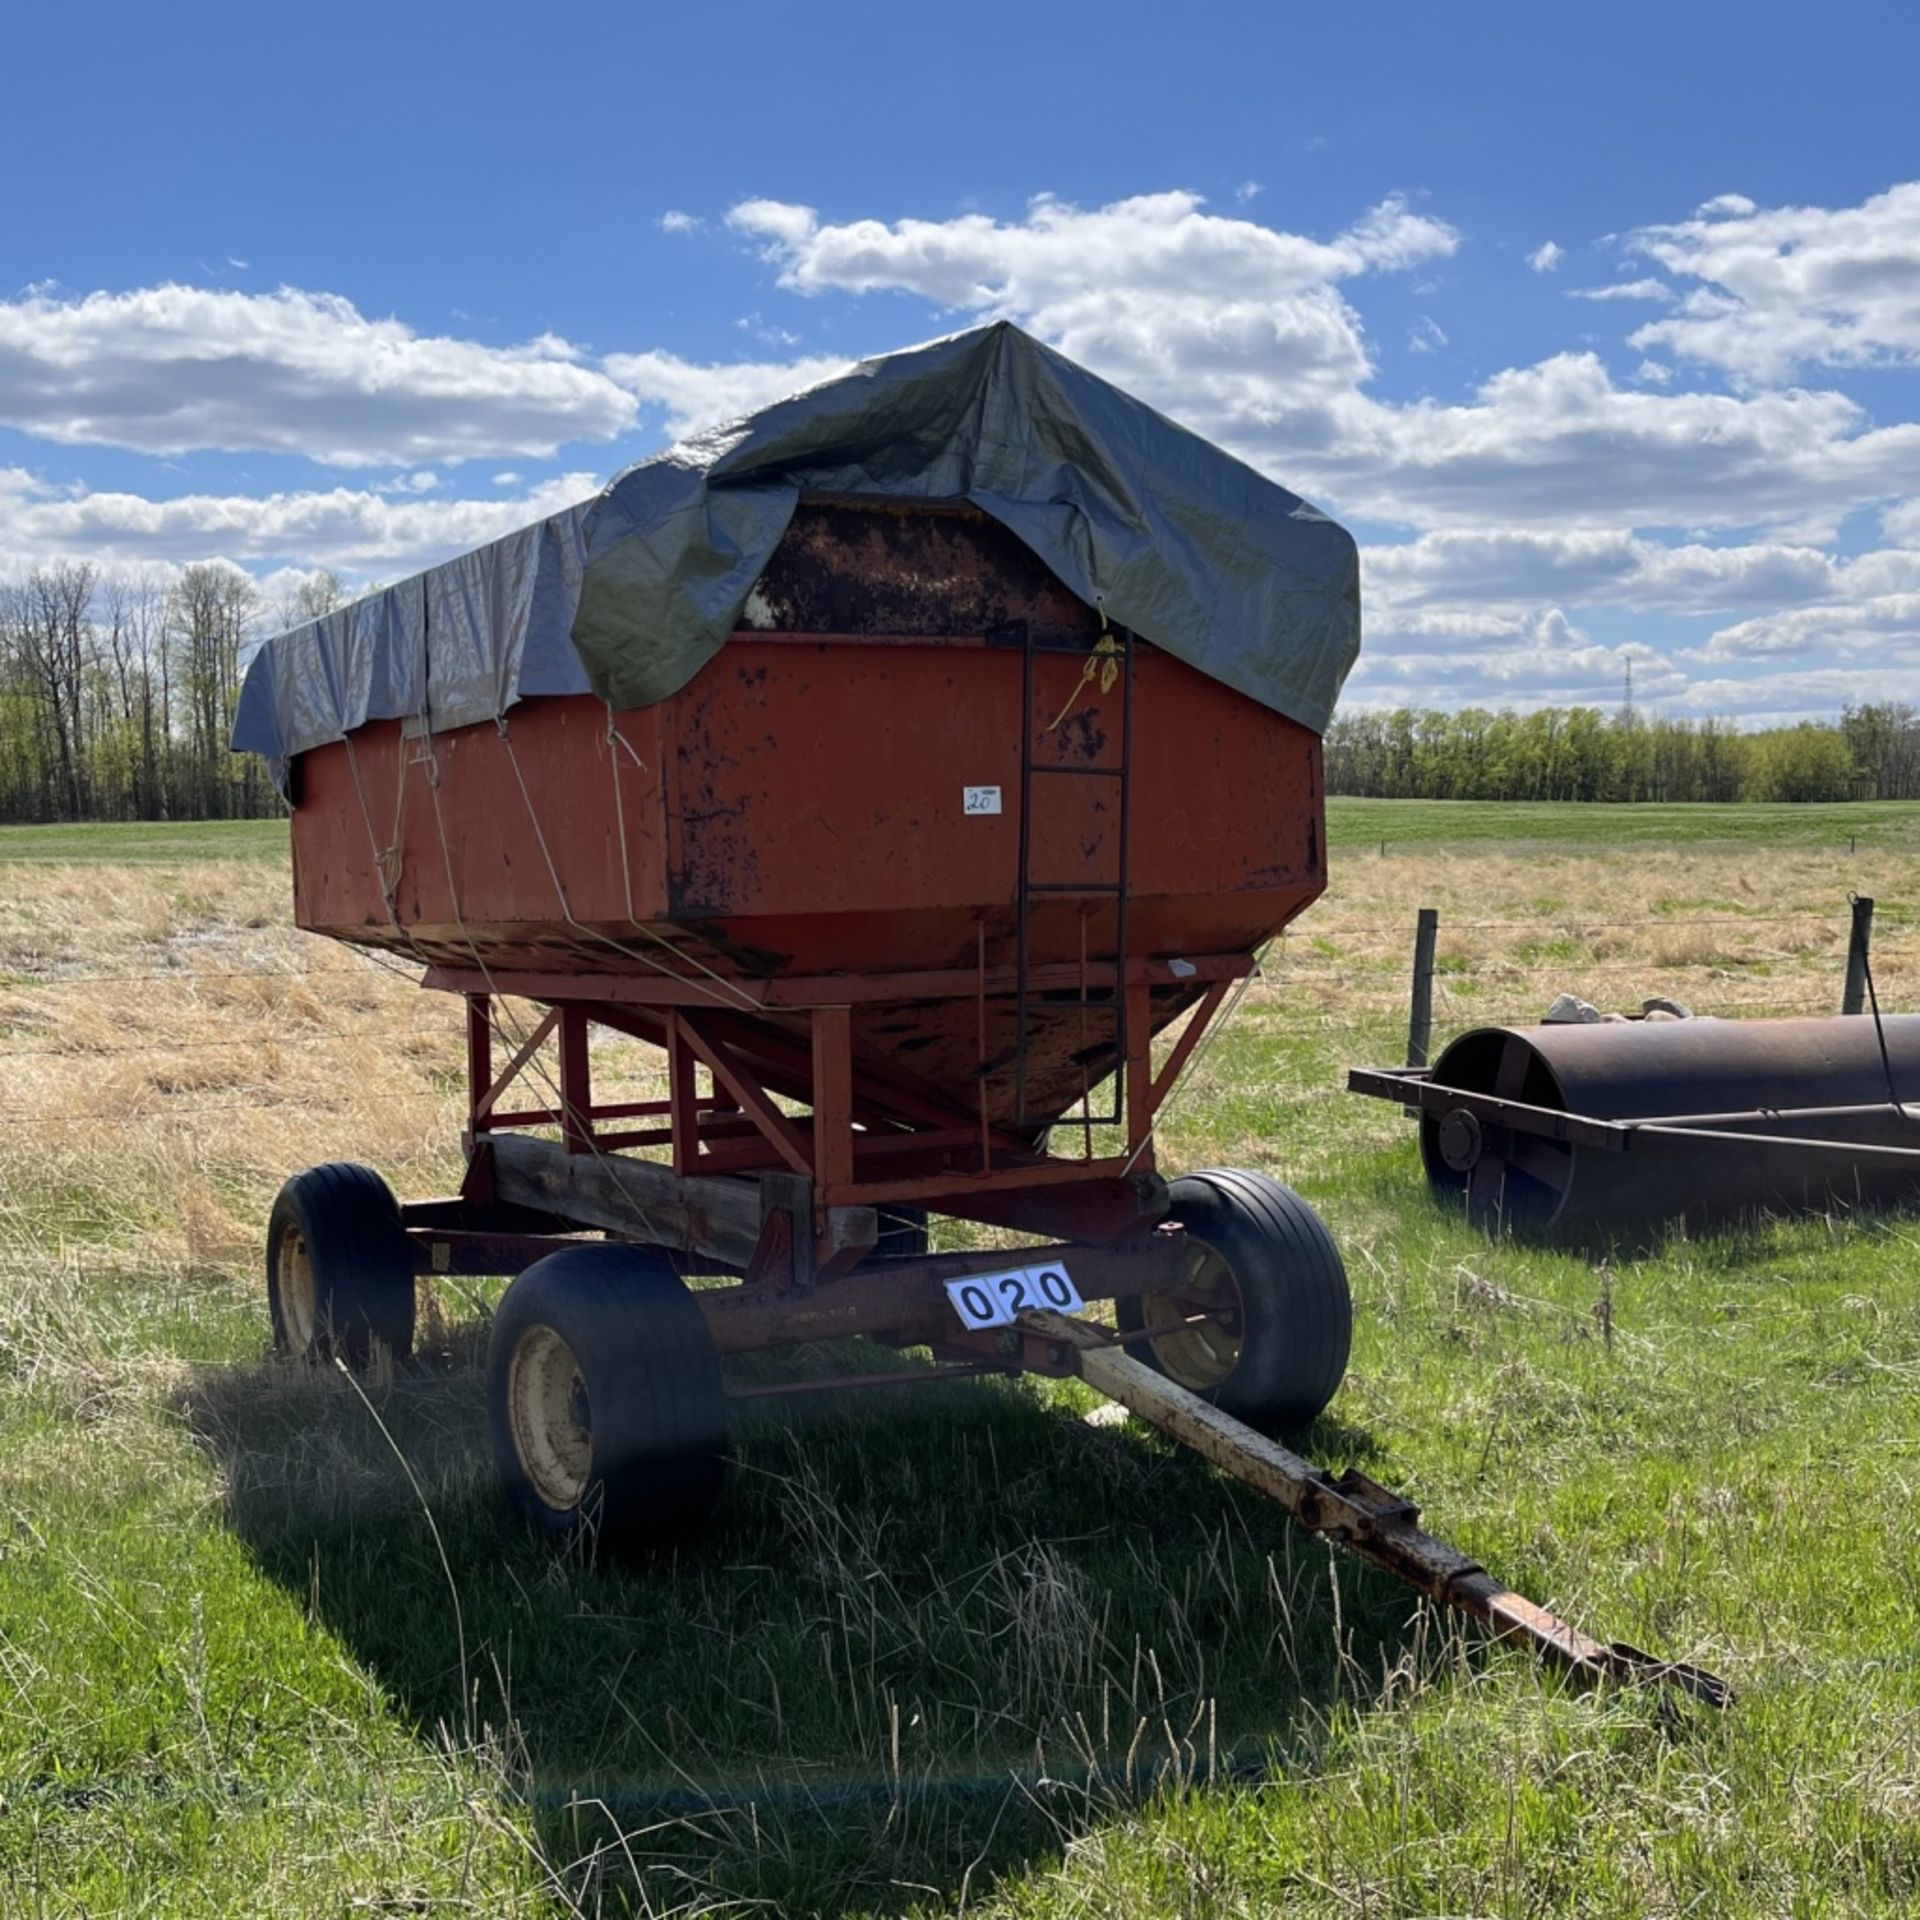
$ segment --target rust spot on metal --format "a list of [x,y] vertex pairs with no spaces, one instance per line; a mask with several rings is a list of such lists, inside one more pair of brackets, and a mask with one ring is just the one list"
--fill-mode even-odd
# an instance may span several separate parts
[[1070,715],[1056,731],[1062,758],[1075,757],[1091,763],[1101,761],[1107,752],[1109,736],[1101,724],[1098,706],[1088,706]]

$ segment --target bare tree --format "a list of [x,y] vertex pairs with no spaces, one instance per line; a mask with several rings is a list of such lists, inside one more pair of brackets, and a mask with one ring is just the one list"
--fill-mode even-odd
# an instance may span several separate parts
[[127,801],[132,818],[164,818],[169,786],[165,762],[170,758],[171,733],[166,706],[165,640],[168,587],[164,577],[150,568],[135,574],[118,573],[108,577],[102,588],[105,637],[120,730],[130,768]]
[[329,569],[321,569],[303,575],[282,589],[274,610],[278,626],[284,630],[305,624],[335,610],[346,603],[350,597],[345,583],[339,574]]
[[54,776],[53,811],[73,819],[87,817],[90,799],[83,706],[87,676],[95,661],[91,609],[99,572],[91,563],[61,562],[34,569],[20,587],[8,591],[5,617],[10,650],[26,687],[38,707],[40,720],[50,733]]
[[258,805],[258,773],[250,758],[236,783],[227,760],[226,737],[239,689],[241,651],[261,611],[259,591],[251,577],[223,563],[200,563],[186,568],[173,588],[168,607],[168,634],[186,730],[185,750],[198,811],[219,818]]

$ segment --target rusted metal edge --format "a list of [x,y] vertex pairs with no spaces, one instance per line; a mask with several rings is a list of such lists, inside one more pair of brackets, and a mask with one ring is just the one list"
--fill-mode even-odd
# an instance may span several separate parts
[[[715,990],[711,982],[644,973],[566,972],[471,968],[432,963],[421,976],[422,988],[463,993],[491,990],[547,1002],[582,999],[647,1006],[713,1006]],[[877,1001],[972,998],[982,990],[977,968],[727,980],[728,994],[742,1010],[799,1013],[820,1006],[843,1006]],[[1187,986],[1240,979],[1254,970],[1254,956],[1247,954],[1205,954],[1176,959],[1129,959],[1126,982],[1156,986]],[[1034,967],[1029,985],[1037,989],[1079,988],[1083,980],[1079,965],[1069,962]],[[1015,970],[1001,967],[985,974],[985,990],[990,997],[1010,996],[1018,985]],[[1116,970],[1112,961],[1089,962],[1084,979],[1087,987],[1111,988]]]
[[1559,1109],[1544,1108],[1498,1096],[1449,1087],[1433,1082],[1427,1070],[1349,1068],[1348,1091],[1391,1100],[1429,1113],[1463,1109],[1483,1119],[1510,1126],[1516,1130],[1606,1151],[1624,1151],[1630,1142],[1629,1129],[1621,1123],[1588,1118]]
[[[1899,1164],[1920,1161],[1920,1148],[1807,1137],[1789,1134],[1779,1135],[1675,1125],[1664,1122],[1647,1121],[1628,1123],[1630,1137],[1714,1142],[1761,1148],[1789,1149],[1801,1154],[1839,1156],[1856,1163]],[[1886,1106],[1869,1111],[1888,1112]]]
[[1882,1101],[1837,1106],[1761,1107],[1725,1112],[1650,1116],[1624,1123],[1642,1129],[1737,1129],[1753,1126],[1770,1126],[1785,1122],[1803,1122],[1883,1118],[1891,1114],[1920,1128],[1920,1105]]
[[1431,1113],[1463,1111],[1523,1133],[1610,1152],[1628,1151],[1644,1137],[1719,1141],[1895,1162],[1920,1158],[1920,1149],[1781,1134],[1750,1133],[1745,1128],[1827,1120],[1851,1120],[1898,1112],[1903,1119],[1920,1121],[1920,1109],[1904,1104],[1896,1108],[1889,1102],[1796,1108],[1756,1108],[1751,1112],[1639,1117],[1603,1120],[1435,1082],[1427,1070],[1350,1068],[1347,1090]]
[[1104,1329],[1042,1310],[1021,1316],[1023,1327],[1074,1352],[1079,1374],[1089,1385],[1282,1506],[1304,1527],[1329,1538],[1401,1580],[1434,1603],[1485,1622],[1499,1640],[1525,1645],[1579,1679],[1673,1687],[1716,1709],[1732,1705],[1733,1691],[1722,1679],[1693,1665],[1659,1659],[1623,1643],[1603,1643],[1504,1585],[1482,1565],[1421,1529],[1417,1508],[1353,1468],[1336,1478],[1130,1357]]
[[1002,1360],[928,1366],[910,1366],[878,1372],[814,1377],[727,1388],[726,1398],[736,1401],[927,1384],[992,1374],[1006,1375],[1019,1371],[1013,1363]]

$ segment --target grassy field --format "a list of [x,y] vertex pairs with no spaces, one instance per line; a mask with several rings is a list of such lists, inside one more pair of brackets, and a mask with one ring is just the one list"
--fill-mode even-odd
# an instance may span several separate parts
[[[1547,803],[1513,803],[1386,801],[1334,796],[1328,806],[1329,841],[1336,852],[1373,848],[1381,842],[1400,849],[1518,843],[1582,846],[1768,845],[1851,850],[1856,844],[1920,852],[1920,808],[1904,803],[1692,805],[1662,804],[1572,806]],[[215,859],[282,858],[288,833],[284,819],[254,821],[0,827],[0,861],[202,862]]]
[[1719,805],[1506,803],[1376,800],[1336,796],[1329,801],[1329,840],[1335,852],[1386,842],[1390,848],[1463,847],[1487,843],[1661,849],[1697,845],[1821,848],[1844,855],[1857,846],[1920,851],[1920,807],[1902,802]]
[[0,826],[0,862],[149,864],[156,863],[195,865],[224,860],[285,860],[289,829],[284,817],[263,820]]
[[[1713,1667],[1742,1695],[1718,1718],[1638,1694],[1579,1695],[1421,1615],[1407,1592],[1292,1532],[1276,1513],[1071,1388],[970,1384],[748,1421],[719,1528],[669,1569],[608,1575],[555,1559],[499,1516],[487,1483],[479,1371],[488,1296],[445,1288],[428,1299],[423,1365],[364,1387],[270,1359],[258,1267],[264,1213],[286,1172],[331,1156],[368,1160],[410,1195],[444,1190],[455,1172],[461,1038],[452,1006],[287,926],[283,826],[0,833],[0,1257],[0,1915],[767,1913],[910,1916],[1906,1914],[1920,1894],[1920,1230],[1911,1219],[1832,1219],[1688,1241],[1612,1263],[1489,1241],[1427,1202],[1404,1121],[1338,1090],[1344,1065],[1399,1056],[1414,908],[1441,910],[1440,1030],[1535,1014],[1562,988],[1613,1008],[1672,993],[1703,1012],[1826,1011],[1838,1005],[1849,888],[1877,896],[1875,975],[1888,1008],[1920,998],[1912,861],[1920,809],[1705,809],[1643,834],[1645,810],[1460,808],[1339,804],[1334,889],[1286,940],[1173,1111],[1163,1162],[1264,1167],[1308,1193],[1346,1249],[1359,1312],[1352,1374],[1307,1449],[1418,1497],[1434,1530],[1598,1633]],[[601,1071],[642,1081],[643,1063],[612,1047]]]

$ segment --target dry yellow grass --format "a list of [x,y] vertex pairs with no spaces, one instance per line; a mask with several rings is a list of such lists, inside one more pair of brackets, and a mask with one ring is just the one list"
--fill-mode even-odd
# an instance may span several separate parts
[[1912,915],[1913,859],[1899,852],[1873,851],[1839,864],[1825,851],[1710,845],[1669,851],[1349,855],[1334,862],[1330,891],[1269,954],[1259,996],[1341,1023],[1401,1011],[1406,1004],[1416,910],[1431,905],[1440,911],[1435,998],[1436,1034],[1486,1020],[1536,1020],[1557,993],[1569,990],[1605,1011],[1637,1012],[1647,996],[1669,996],[1705,1015],[1825,1014],[1839,1011],[1849,927],[1849,888],[1877,897],[1871,965],[1883,1009],[1911,1006],[1920,983],[1920,924]]
[[[291,928],[288,877],[278,864],[224,861],[168,868],[129,864],[11,865],[0,893],[0,1205],[148,1258],[206,1268],[227,1267],[257,1242],[266,1200],[288,1172],[332,1157],[365,1159],[408,1195],[447,1190],[457,1174],[464,1066],[458,1005],[414,986],[412,973]],[[1415,909],[1432,904],[1442,915],[1435,1002],[1436,1035],[1491,1019],[1534,1019],[1562,989],[1622,1012],[1659,993],[1717,1015],[1830,1012],[1838,1008],[1847,934],[1846,881],[1881,898],[1872,957],[1883,1006],[1909,1006],[1920,983],[1920,926],[1900,909],[1911,862],[1896,852],[1863,853],[1844,876],[1823,852],[1710,846],[1670,851],[1349,855],[1335,862],[1331,890],[1271,952],[1248,1011],[1359,1035],[1404,1011]],[[604,1038],[595,1061],[599,1082],[631,1097],[660,1088],[645,1050]],[[531,1011],[509,1002],[501,1012],[506,1032],[529,1031]]]
[[[258,1240],[265,1201],[288,1173],[333,1157],[367,1160],[409,1194],[446,1191],[457,1176],[464,1075],[463,1029],[457,1001],[417,988],[414,971],[299,932],[291,926],[288,876],[277,866],[231,861],[168,869],[136,865],[10,866],[0,897],[0,1207],[61,1221],[87,1239],[110,1227],[117,1247],[145,1258],[217,1267]],[[611,1038],[596,1041],[598,1083],[629,1098],[658,1085],[644,1049]],[[510,1001],[499,1009],[504,1036],[531,1031],[530,1010]]]

